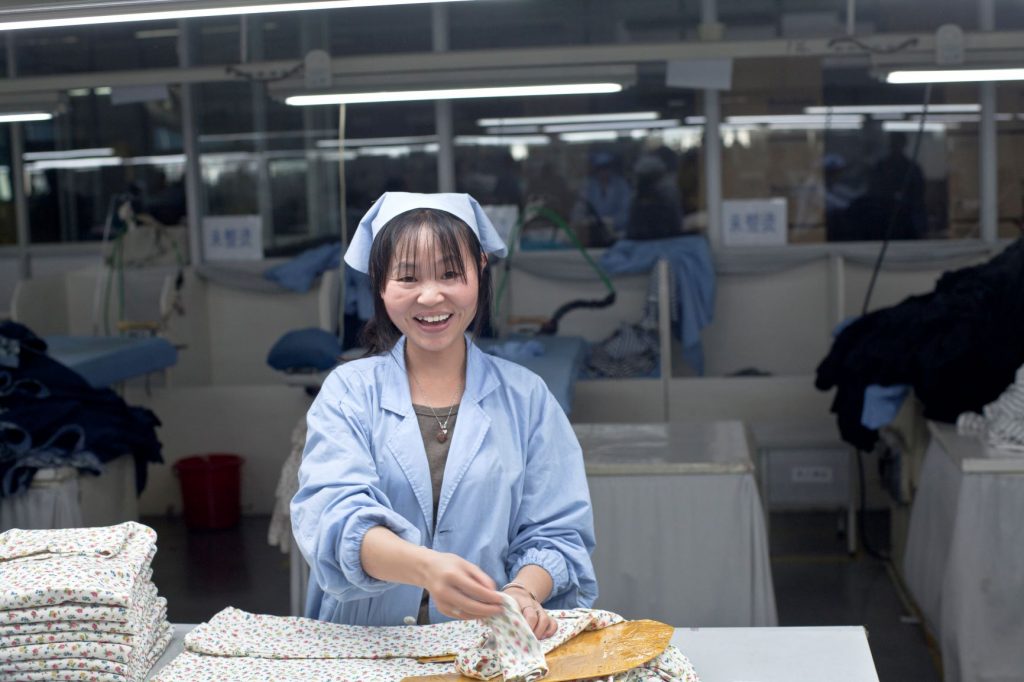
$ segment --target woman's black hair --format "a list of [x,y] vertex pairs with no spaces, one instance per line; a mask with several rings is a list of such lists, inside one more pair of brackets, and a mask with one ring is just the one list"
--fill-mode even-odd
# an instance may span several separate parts
[[475,339],[489,325],[491,314],[492,288],[490,270],[483,261],[483,254],[479,239],[466,223],[452,214],[438,209],[418,208],[401,213],[388,221],[373,241],[370,251],[368,273],[374,301],[374,317],[366,323],[361,334],[361,345],[368,348],[367,356],[389,352],[403,334],[388,316],[382,295],[392,274],[390,269],[396,260],[412,263],[415,269],[417,240],[421,229],[427,230],[432,236],[446,270],[454,272],[462,281],[466,281],[466,255],[468,251],[469,264],[476,269],[479,283],[476,313],[469,327]]

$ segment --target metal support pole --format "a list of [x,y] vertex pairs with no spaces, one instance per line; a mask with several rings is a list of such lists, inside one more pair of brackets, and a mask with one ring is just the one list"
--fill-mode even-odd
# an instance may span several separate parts
[[[979,85],[979,99],[981,107],[979,134],[979,176],[980,236],[984,242],[993,243],[998,239],[998,163],[996,110],[997,106],[996,83],[986,82]],[[984,31],[994,31],[995,19],[994,0],[980,0],[979,5],[979,28]]]
[[[438,191],[443,192],[455,192],[455,174],[452,109],[451,100],[437,100],[435,104],[435,123],[438,140],[437,168],[438,174]],[[431,6],[432,14],[432,46],[434,52],[446,52],[449,47],[449,35],[448,6],[443,4],[435,4]]]
[[[705,198],[707,217],[707,236],[712,249],[720,248],[722,231],[721,220],[722,186],[721,171],[722,173],[720,129],[721,117],[720,96],[718,90],[704,89],[703,94],[705,123],[703,144],[705,179]],[[701,0],[702,35],[709,39],[720,38],[721,28],[718,24],[717,5],[716,0]]]
[[[17,238],[19,279],[29,279],[31,275],[31,262],[29,250],[30,239],[28,213],[27,194],[25,190],[24,154],[24,138],[22,124],[18,122],[10,123],[10,156],[11,180],[13,192]],[[7,74],[10,79],[17,77],[15,42],[15,33],[8,31],[6,37]]]
[[[185,83],[181,85],[181,109],[183,145],[185,156],[185,187],[186,193],[190,265],[195,266],[204,263],[202,232],[202,218],[204,214],[200,154],[196,128],[195,89],[197,85]],[[190,67],[193,61],[189,33],[189,21],[178,21],[179,36],[178,40],[179,62],[184,69]]]

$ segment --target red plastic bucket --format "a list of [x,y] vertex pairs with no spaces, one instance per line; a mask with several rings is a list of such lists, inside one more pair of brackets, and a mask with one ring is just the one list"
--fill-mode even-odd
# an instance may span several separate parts
[[174,463],[173,467],[180,480],[185,523],[189,528],[204,529],[221,529],[236,526],[240,519],[240,497],[242,457],[235,454],[215,453],[186,457]]

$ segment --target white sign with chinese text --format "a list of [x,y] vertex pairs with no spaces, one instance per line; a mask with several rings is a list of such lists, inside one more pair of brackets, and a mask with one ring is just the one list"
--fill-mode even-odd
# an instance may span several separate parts
[[263,258],[262,235],[262,223],[259,215],[236,215],[234,216],[218,216],[206,217],[203,222],[204,256],[205,260],[258,260]]
[[787,198],[771,198],[752,200],[724,200],[722,214],[722,243],[726,246],[759,246],[782,245],[787,244]]

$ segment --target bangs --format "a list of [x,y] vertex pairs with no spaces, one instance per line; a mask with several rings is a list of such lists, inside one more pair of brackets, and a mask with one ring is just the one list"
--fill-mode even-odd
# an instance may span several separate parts
[[466,282],[467,258],[480,251],[479,243],[472,231],[458,218],[443,211],[422,209],[415,209],[394,217],[377,237],[381,242],[378,262],[370,264],[383,268],[379,279],[371,275],[371,280],[385,284],[387,280],[432,269],[437,265],[443,266],[443,272],[453,272],[461,282]]

